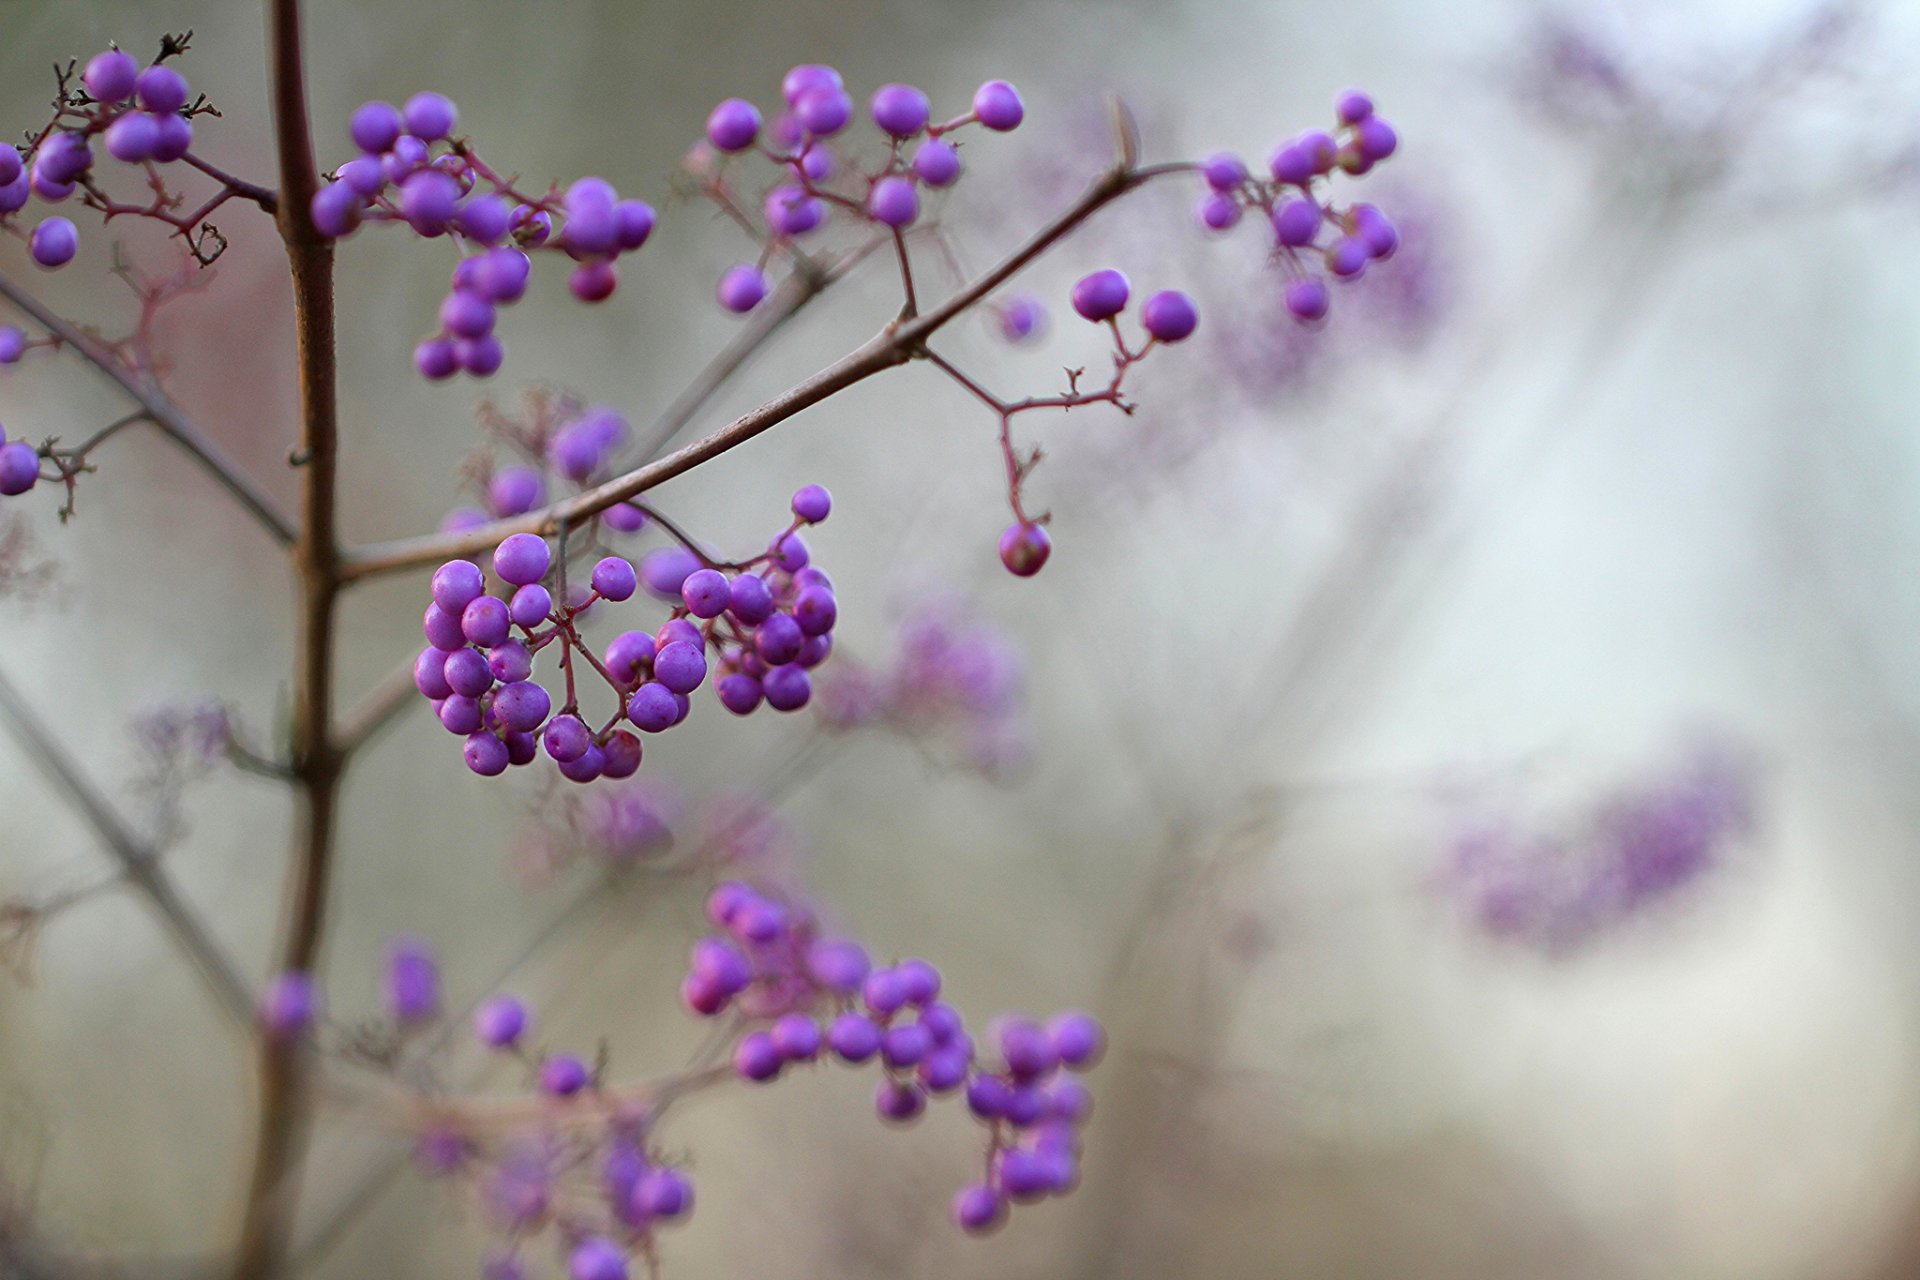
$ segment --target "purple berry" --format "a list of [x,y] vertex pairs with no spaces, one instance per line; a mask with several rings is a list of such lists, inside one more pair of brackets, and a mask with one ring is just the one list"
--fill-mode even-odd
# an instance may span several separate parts
[[1144,327],[1153,338],[1164,343],[1178,343],[1194,333],[1198,321],[1197,309],[1191,297],[1180,291],[1167,290],[1152,295],[1143,306],[1141,315]]
[[790,615],[776,613],[758,626],[755,633],[755,650],[765,662],[775,667],[792,662],[798,657],[806,637],[799,624]]
[[326,237],[336,239],[346,236],[358,226],[364,209],[364,197],[346,182],[335,182],[322,187],[314,196],[310,204],[310,213],[317,230]]
[[22,441],[13,441],[0,446],[0,495],[17,496],[31,490],[37,482],[39,475],[39,456],[34,448]]
[[915,151],[912,160],[913,171],[927,186],[938,188],[949,186],[959,178],[962,166],[958,150],[952,145],[937,139],[929,139],[922,142]]
[[756,267],[749,264],[740,264],[729,269],[722,277],[717,287],[716,295],[722,307],[734,313],[744,313],[750,311],[764,299],[769,289],[768,277]]
[[707,663],[702,649],[698,645],[677,641],[661,647],[655,658],[653,666],[655,679],[673,693],[687,694],[698,688],[707,675]]
[[495,571],[504,581],[516,585],[526,585],[538,582],[547,572],[551,563],[551,551],[544,539],[532,533],[518,533],[510,536],[501,542],[494,552],[493,561]]
[[845,128],[852,118],[853,106],[851,98],[841,89],[821,87],[804,92],[793,104],[794,115],[809,134],[818,137],[830,137]]
[[643,748],[639,738],[628,730],[614,730],[600,747],[603,754],[602,765],[602,776],[614,779],[630,777],[639,769],[643,756]]
[[925,1092],[915,1084],[888,1078],[882,1080],[876,1088],[874,1098],[876,1111],[882,1119],[892,1124],[901,1125],[912,1123],[924,1112],[927,1100]]
[[1297,247],[1311,244],[1317,236],[1322,220],[1322,211],[1314,201],[1307,199],[1291,199],[1275,207],[1272,217],[1272,223],[1279,243],[1286,246]]
[[760,681],[768,705],[777,711],[792,712],[804,707],[810,699],[812,690],[811,680],[806,671],[797,665],[780,665],[769,671]]
[[586,303],[596,303],[606,300],[616,291],[618,280],[618,270],[611,261],[597,260],[580,264],[568,276],[569,291],[579,300]]
[[592,745],[591,736],[585,724],[577,715],[561,713],[549,722],[543,735],[543,745],[549,756],[559,763],[563,764],[575,761],[586,755]]
[[745,150],[754,143],[762,124],[761,114],[753,104],[734,97],[718,104],[709,115],[706,125],[706,138],[719,151],[730,153]]
[[773,596],[764,579],[756,574],[740,574],[732,580],[729,589],[729,608],[737,620],[748,626],[755,626],[766,620],[774,611],[775,603]]
[[870,108],[875,123],[885,132],[897,138],[911,137],[927,125],[930,114],[930,104],[925,93],[913,86],[898,83],[885,85],[875,92],[870,101]]
[[694,1199],[693,1183],[682,1170],[661,1167],[650,1170],[642,1176],[633,1191],[632,1207],[647,1219],[671,1221],[685,1217],[692,1210]]
[[595,563],[591,576],[591,587],[603,597],[614,602],[622,602],[632,597],[637,589],[638,583],[636,571],[630,562],[618,556],[608,556]]
[[391,104],[383,101],[370,101],[357,108],[350,118],[349,134],[355,145],[364,153],[378,154],[388,152],[399,139],[405,126],[401,112]]
[[1079,1011],[1069,1011],[1056,1016],[1048,1025],[1047,1030],[1060,1063],[1072,1069],[1085,1069],[1096,1065],[1105,1051],[1106,1037],[1100,1023],[1090,1015]]
[[403,110],[403,117],[408,134],[425,142],[432,142],[450,136],[457,122],[457,109],[452,101],[439,93],[423,92],[410,97]]
[[1328,270],[1341,279],[1357,279],[1364,271],[1371,256],[1370,249],[1366,241],[1356,236],[1346,236],[1335,242],[1325,253],[1324,257]]
[[1127,277],[1116,269],[1104,269],[1089,274],[1076,283],[1071,293],[1071,302],[1076,312],[1089,321],[1104,321],[1117,315],[1126,307],[1130,294],[1130,287]]
[[737,715],[748,715],[758,708],[764,696],[761,680],[749,675],[736,673],[724,677],[717,682],[716,691],[721,702],[727,709]]
[[1302,277],[1288,282],[1285,291],[1285,304],[1289,312],[1298,319],[1304,321],[1317,321],[1327,314],[1330,303],[1330,294],[1324,282],[1316,278]]
[[800,1062],[811,1061],[819,1055],[822,1039],[819,1026],[813,1019],[803,1014],[791,1013],[777,1019],[768,1033],[787,1062]]
[[[438,964],[430,948],[419,939],[398,939],[388,946],[386,973],[386,994],[389,1011],[401,1023],[428,1022],[439,1015],[441,1001],[441,982]],[[493,739],[500,747],[500,758],[504,769],[505,747]]]
[[137,163],[153,158],[160,141],[160,126],[154,116],[139,112],[130,112],[123,115],[107,128],[103,136],[107,151],[115,158],[127,163]]
[[716,617],[727,610],[731,602],[731,587],[725,575],[719,571],[711,569],[700,569],[689,575],[681,585],[681,596],[690,612],[696,617],[707,619]]
[[883,178],[874,185],[869,194],[867,205],[869,214],[880,223],[898,229],[908,226],[917,218],[919,211],[918,193],[911,180],[897,175]]
[[673,692],[658,682],[648,682],[640,686],[628,700],[626,713],[631,722],[644,732],[661,732],[673,726],[678,720],[678,708]]
[[[530,679],[533,663],[531,652],[522,641],[509,639],[490,647],[487,656],[488,666],[495,679],[507,685]],[[503,614],[506,607],[502,601]]]
[[478,698],[492,688],[494,681],[485,658],[476,650],[463,647],[449,654],[444,665],[444,676],[455,694],[470,698]]
[[811,524],[820,523],[828,517],[831,509],[831,496],[826,488],[817,484],[809,484],[796,491],[791,502],[791,509],[796,516]]
[[76,254],[78,245],[77,230],[73,222],[65,218],[56,216],[42,220],[34,229],[29,238],[29,247],[32,258],[39,266],[49,269],[57,268],[72,260]]
[[779,234],[789,237],[795,237],[808,233],[822,224],[826,217],[826,205],[797,185],[781,185],[769,192],[764,202],[764,209],[769,226]]
[[518,1043],[528,1027],[529,1017],[525,1006],[511,996],[497,995],[480,1004],[473,1015],[473,1025],[475,1034],[482,1044],[495,1049],[505,1048]]
[[187,82],[172,68],[162,65],[157,65],[140,72],[136,79],[135,93],[140,109],[157,114],[177,112],[186,105],[189,94]]
[[1240,158],[1229,153],[1221,152],[1212,156],[1202,165],[1202,175],[1208,186],[1217,193],[1231,193],[1237,191],[1248,181],[1249,175],[1246,165]]
[[1397,147],[1397,134],[1385,120],[1372,115],[1358,124],[1355,130],[1355,139],[1361,154],[1369,162],[1376,163],[1391,156]]
[[568,1258],[568,1280],[629,1280],[629,1270],[625,1253],[613,1241],[591,1236],[574,1247]]
[[461,614],[462,632],[470,643],[489,649],[504,644],[510,636],[511,620],[507,603],[495,596],[481,596],[470,603]]
[[826,1036],[827,1044],[834,1054],[845,1062],[856,1064],[867,1061],[879,1051],[882,1039],[882,1029],[871,1020],[855,1012],[846,1012],[839,1015],[830,1026]]
[[514,624],[527,628],[533,628],[546,621],[552,610],[551,593],[544,586],[534,583],[521,586],[515,591],[509,603],[509,614]]
[[1050,537],[1042,527],[1029,521],[1021,521],[1009,526],[999,540],[999,556],[1006,568],[1017,576],[1028,577],[1037,574],[1049,558],[1051,550]]
[[782,92],[785,100],[792,105],[809,92],[821,90],[841,90],[845,85],[839,72],[832,67],[820,64],[801,64],[790,69],[782,79]]
[[786,1061],[769,1033],[762,1031],[754,1031],[742,1038],[735,1050],[733,1062],[736,1073],[746,1080],[757,1082],[769,1081],[778,1075]]
[[[447,654],[443,651],[429,646],[417,656],[413,669],[415,686],[424,697],[437,700],[451,696],[453,692],[445,677],[444,670]],[[6,456],[5,449],[0,449],[0,492],[5,492]]]
[[82,82],[88,93],[98,102],[111,105],[123,102],[133,94],[140,68],[135,58],[126,52],[115,49],[96,54],[87,64],[82,74]]
[[955,1195],[951,1207],[951,1216],[954,1223],[969,1234],[987,1234],[999,1227],[1005,1221],[1007,1214],[1006,1204],[992,1187],[984,1184],[975,1184],[964,1188]]
[[1242,215],[1241,205],[1231,196],[1213,193],[1200,203],[1196,217],[1204,227],[1213,231],[1225,231],[1237,225]]
[[972,109],[982,125],[991,130],[1003,132],[1017,128],[1024,118],[1024,105],[1015,87],[1003,80],[993,80],[981,85],[974,96]]
[[544,687],[530,680],[508,683],[495,693],[493,705],[495,714],[507,729],[516,733],[531,733],[545,722],[552,705],[550,696]]

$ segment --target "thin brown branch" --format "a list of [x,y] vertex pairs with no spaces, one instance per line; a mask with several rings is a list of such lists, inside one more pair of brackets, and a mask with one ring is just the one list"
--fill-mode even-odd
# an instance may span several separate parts
[[817,403],[872,376],[923,356],[926,341],[1114,199],[1162,175],[1189,170],[1186,164],[1137,168],[1116,166],[1101,173],[1078,200],[1055,217],[1003,261],[931,311],[914,318],[896,322],[846,356],[711,435],[587,491],[522,516],[498,520],[463,531],[428,535],[349,550],[342,563],[343,577],[349,582],[484,552],[512,533],[533,532],[549,535],[620,502],[624,502],[733,449]]
[[38,298],[5,273],[0,273],[0,295],[122,387],[158,428],[197,461],[210,474],[280,542],[289,545],[298,537],[296,525],[226,451],[180,409],[159,387],[115,356],[107,347],[52,311]]

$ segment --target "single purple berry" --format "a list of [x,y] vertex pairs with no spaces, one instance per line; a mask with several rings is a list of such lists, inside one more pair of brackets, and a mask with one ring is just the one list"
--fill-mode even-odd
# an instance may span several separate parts
[[891,1124],[902,1125],[912,1123],[925,1111],[927,1095],[917,1084],[886,1078],[877,1085],[874,1097],[875,1109],[881,1118]]
[[984,1184],[975,1184],[964,1188],[955,1195],[950,1210],[953,1222],[965,1232],[978,1235],[990,1233],[1004,1222],[1007,1215],[1006,1204],[992,1187]]
[[423,92],[410,97],[402,112],[408,134],[425,142],[432,142],[450,136],[457,122],[457,109],[452,101],[439,93]]
[[418,234],[429,237],[436,237],[445,233],[456,214],[461,193],[455,180],[438,170],[428,168],[411,173],[400,184],[400,207],[403,217]]
[[1042,527],[1029,521],[1021,521],[1007,527],[998,544],[1000,559],[1007,569],[1017,576],[1028,577],[1037,574],[1049,558],[1051,550],[1050,537]]
[[509,683],[495,693],[493,706],[495,713],[506,728],[514,733],[531,733],[545,722],[552,706],[551,697],[544,687],[530,680]]
[[489,650],[504,643],[510,638],[511,620],[507,602],[495,596],[483,596],[473,600],[461,614],[462,631],[469,642]]
[[444,671],[447,682],[456,694],[470,698],[478,698],[490,690],[494,682],[486,659],[476,650],[464,647],[449,654],[445,662]]
[[1015,87],[1004,80],[992,80],[980,86],[973,98],[973,110],[980,123],[990,130],[1004,132],[1018,128],[1024,117],[1024,105]]
[[453,341],[435,338],[424,340],[416,345],[414,352],[414,364],[417,371],[430,380],[439,381],[450,377],[460,369]]
[[601,747],[603,755],[602,766],[602,776],[614,779],[630,777],[639,769],[643,756],[643,748],[639,738],[627,730],[622,729],[611,732]]
[[504,581],[516,585],[526,585],[541,581],[551,565],[551,551],[544,539],[532,533],[519,533],[511,535],[501,542],[494,552],[493,561],[495,571]]
[[927,1028],[917,1023],[900,1023],[889,1027],[883,1035],[881,1053],[886,1065],[896,1068],[909,1068],[918,1064],[933,1048],[932,1036]]
[[475,698],[456,693],[437,704],[437,714],[444,728],[450,733],[464,737],[479,731],[483,724],[484,716],[481,706]]
[[706,138],[719,151],[730,153],[742,151],[751,146],[757,137],[762,124],[761,114],[753,104],[734,97],[718,104],[709,115],[706,125]]
[[451,652],[467,644],[460,625],[460,616],[442,609],[436,604],[430,603],[423,615],[423,635],[436,650]]
[[596,743],[590,743],[586,751],[573,760],[559,763],[557,767],[559,773],[568,780],[577,783],[589,783],[600,777],[604,773],[605,755],[604,749]]
[[1362,275],[1371,256],[1370,249],[1366,241],[1356,236],[1346,236],[1335,242],[1325,253],[1324,257],[1328,270],[1341,279],[1357,279]]
[[546,621],[552,610],[551,593],[544,586],[534,583],[521,586],[515,591],[509,603],[509,614],[514,624],[528,628],[533,628]]
[[28,348],[28,339],[26,333],[15,325],[0,325],[0,365],[9,365],[18,362],[25,354]]
[[812,1018],[800,1013],[789,1013],[777,1019],[769,1031],[770,1037],[787,1062],[810,1062],[819,1055],[822,1039],[820,1028]]
[[1318,234],[1322,219],[1322,211],[1314,201],[1307,199],[1290,199],[1276,206],[1271,218],[1278,243],[1286,246],[1297,247],[1311,244]]
[[[418,654],[413,669],[415,686],[422,695],[430,699],[443,699],[453,694],[453,690],[446,680],[444,670],[447,653],[430,646]],[[6,454],[4,449],[0,449],[0,493],[7,492],[5,485],[6,471]]]
[[707,662],[702,649],[697,645],[676,641],[661,648],[655,657],[653,667],[655,679],[673,693],[688,694],[698,688],[707,675]]
[[569,291],[579,300],[586,303],[596,303],[606,300],[616,291],[618,280],[618,270],[611,261],[597,260],[580,264],[568,276]]
[[1397,135],[1394,129],[1384,120],[1376,116],[1370,116],[1358,124],[1355,130],[1355,140],[1363,156],[1370,162],[1376,163],[1390,157],[1397,148]]
[[77,252],[78,242],[76,225],[66,218],[57,216],[44,219],[33,230],[29,238],[30,253],[34,261],[43,268],[55,269],[72,260]]
[[862,985],[862,998],[867,1007],[876,1015],[887,1017],[896,1012],[907,1003],[907,993],[905,981],[893,968],[872,970]]
[[177,112],[186,105],[189,94],[187,82],[173,68],[157,64],[141,72],[136,79],[135,94],[141,109],[158,114]]
[[841,89],[817,88],[804,93],[793,105],[794,115],[809,134],[818,137],[830,137],[843,130],[852,118],[853,106],[851,98]]
[[349,121],[349,134],[353,142],[362,152],[377,155],[391,150],[400,137],[405,127],[401,112],[391,104],[383,101],[369,101],[355,110]]
[[578,760],[587,753],[592,744],[591,735],[583,721],[577,715],[561,714],[553,718],[548,724],[542,739],[545,750],[557,762],[562,764]]
[[731,602],[731,587],[724,573],[712,569],[701,569],[687,576],[681,587],[681,595],[688,609],[694,616],[705,619],[717,617],[727,609]]
[[33,447],[20,440],[0,445],[0,495],[17,496],[31,490],[37,482],[39,475],[39,455]]
[[[532,655],[526,644],[518,640],[509,639],[488,648],[487,660],[489,668],[496,680],[508,684],[527,680],[531,675],[533,663]],[[503,614],[506,606],[501,601]]]
[[811,524],[820,523],[828,517],[831,509],[831,495],[825,487],[817,484],[809,484],[796,491],[791,502],[791,509],[796,516]]
[[841,90],[845,85],[837,69],[821,64],[801,64],[790,69],[782,79],[782,95],[790,106],[808,92],[820,90]]
[[736,1073],[746,1080],[757,1082],[769,1081],[779,1074],[786,1060],[770,1035],[763,1031],[754,1031],[742,1038],[735,1050],[733,1062]]
[[1325,283],[1317,278],[1303,277],[1289,281],[1285,289],[1285,303],[1289,312],[1298,319],[1304,321],[1317,321],[1327,314],[1330,303],[1330,295]]
[[769,671],[760,681],[768,705],[777,711],[790,712],[798,710],[805,706],[811,698],[812,684],[808,672],[796,664],[778,666]]
[[1106,1037],[1100,1023],[1089,1014],[1079,1011],[1067,1011],[1056,1016],[1048,1025],[1047,1030],[1061,1064],[1073,1069],[1085,1069],[1096,1065],[1105,1051]]
[[797,621],[787,614],[776,613],[758,626],[755,632],[755,650],[766,663],[775,667],[792,662],[798,657],[806,637]]
[[759,678],[735,672],[722,678],[716,683],[716,691],[720,701],[729,711],[737,715],[748,715],[758,708],[764,696],[763,686]]
[[578,1093],[589,1084],[590,1073],[585,1063],[575,1055],[561,1054],[547,1058],[541,1065],[539,1073],[539,1085],[542,1091],[553,1097],[570,1097]]
[[691,1212],[694,1201],[694,1189],[690,1177],[681,1170],[668,1167],[659,1167],[650,1170],[639,1179],[632,1196],[632,1208],[646,1219],[672,1221],[683,1218]]
[[316,228],[322,235],[335,240],[351,233],[359,224],[365,207],[365,198],[345,182],[337,181],[323,187],[314,195],[310,204],[310,213]]
[[873,1057],[880,1049],[882,1034],[881,1028],[871,1020],[855,1012],[846,1012],[839,1015],[830,1026],[826,1038],[828,1046],[836,1056],[848,1063],[862,1063]]
[[449,612],[457,614],[485,593],[485,577],[478,566],[468,560],[454,560],[441,565],[432,576],[431,591],[434,602]]
[[591,575],[591,585],[602,597],[615,602],[622,602],[632,597],[637,589],[638,581],[636,572],[632,564],[621,556],[607,556],[596,563]]
[[911,137],[927,125],[930,114],[930,104],[926,94],[914,86],[896,83],[883,86],[873,94],[870,103],[871,113],[875,123],[885,132],[897,138]]
[[1208,186],[1217,193],[1231,193],[1237,191],[1248,181],[1249,175],[1246,165],[1240,158],[1230,153],[1220,152],[1210,157],[1202,164],[1202,175]]
[[851,939],[819,939],[810,945],[806,958],[807,971],[812,980],[827,990],[844,995],[857,991],[872,967],[865,949]]
[[154,115],[138,112],[127,112],[106,129],[103,136],[107,151],[115,158],[127,163],[137,163],[153,158],[160,142],[160,127]]
[[629,719],[636,727],[646,732],[661,732],[677,723],[679,715],[673,692],[658,682],[648,682],[640,686],[628,700],[626,712]]
[[966,1095],[969,1109],[977,1118],[991,1122],[1005,1116],[1013,1091],[999,1076],[976,1075],[968,1084]]
[[825,221],[827,211],[824,202],[795,185],[782,185],[770,190],[764,202],[764,209],[769,226],[779,234],[789,237],[796,237],[814,230]]
[[962,166],[958,150],[950,144],[938,139],[929,139],[922,142],[915,151],[911,162],[914,173],[928,186],[938,188],[949,186],[959,178]]
[[897,175],[883,178],[874,185],[869,194],[867,205],[869,214],[878,222],[896,229],[907,227],[918,217],[919,203],[917,190],[911,180]]
[[176,114],[164,114],[156,117],[158,132],[154,153],[154,159],[163,163],[170,163],[184,157],[191,146],[193,137],[193,126],[184,116]]
[[1237,225],[1242,215],[1242,207],[1233,197],[1213,192],[1207,196],[1198,207],[1196,217],[1204,228],[1214,231],[1225,231]]
[[1124,310],[1130,295],[1130,286],[1127,277],[1118,270],[1104,269],[1089,274],[1076,283],[1071,292],[1071,301],[1075,311],[1087,320],[1098,322],[1112,318]]
[[1144,327],[1153,338],[1164,343],[1177,343],[1190,336],[1196,329],[1198,321],[1197,308],[1192,298],[1183,292],[1168,290],[1153,294],[1143,306],[1141,315]]
[[754,626],[766,620],[773,612],[775,605],[774,598],[764,579],[757,575],[748,573],[734,577],[729,587],[729,607],[735,618],[745,625]]
[[907,1003],[919,1006],[924,1005],[935,999],[941,990],[942,980],[938,970],[928,961],[918,958],[908,958],[895,966],[894,971],[902,984],[903,995]]
[[717,287],[716,295],[723,308],[734,313],[744,313],[750,311],[764,299],[769,289],[769,283],[764,273],[751,264],[740,264],[729,269],[722,277]]
[[88,93],[98,102],[110,105],[121,103],[133,94],[140,68],[135,58],[124,51],[113,49],[98,54],[89,60],[82,74],[82,82]]
[[623,251],[632,251],[641,248],[651,236],[657,220],[653,207],[644,201],[636,199],[626,199],[616,203],[613,211],[617,247]]
[[456,210],[455,223],[460,232],[469,239],[482,244],[497,245],[506,235],[511,211],[505,199],[497,195],[486,194],[470,197]]

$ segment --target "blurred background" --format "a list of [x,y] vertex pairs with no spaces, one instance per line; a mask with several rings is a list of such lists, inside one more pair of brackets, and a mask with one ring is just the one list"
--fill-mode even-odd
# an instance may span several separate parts
[[[1028,123],[967,145],[968,174],[942,215],[970,265],[991,262],[1107,158],[1102,95],[1123,95],[1155,160],[1234,148],[1257,162],[1358,83],[1401,131],[1401,153],[1360,186],[1402,225],[1402,253],[1338,295],[1323,333],[1286,323],[1257,233],[1204,240],[1190,216],[1199,184],[1168,184],[1104,215],[1018,282],[1053,313],[1043,340],[1014,349],[977,319],[941,345],[1005,395],[1043,394],[1105,351],[1064,305],[1071,280],[1100,265],[1201,299],[1201,333],[1142,369],[1133,418],[1098,409],[1020,423],[1048,455],[1028,490],[1053,515],[1054,559],[1032,582],[998,566],[1005,488],[990,415],[923,366],[872,380],[658,492],[660,504],[721,548],[758,547],[801,482],[828,484],[837,512],[811,542],[839,590],[846,661],[882,672],[928,617],[982,636],[1019,695],[930,736],[822,732],[812,718],[702,714],[647,748],[660,814],[691,832],[749,796],[775,814],[759,832],[830,917],[883,953],[932,957],[968,1016],[1084,1005],[1110,1026],[1081,1189],[982,1242],[958,1238],[944,1205],[978,1157],[971,1124],[950,1104],[904,1134],[873,1120],[866,1074],[831,1069],[700,1098],[668,1130],[700,1177],[701,1211],[663,1240],[667,1276],[1874,1278],[1920,1275],[1920,953],[1912,908],[1920,889],[1920,586],[1917,272],[1920,6],[1767,0],[1626,4],[793,0],[778,4],[336,0],[311,6],[309,45],[323,164],[349,158],[343,122],[360,101],[444,90],[488,158],[537,182],[595,172],[663,206],[662,229],[599,310],[572,302],[554,271],[503,322],[509,364],[491,386],[423,384],[408,363],[444,289],[446,258],[411,237],[363,231],[339,255],[346,534],[363,541],[429,530],[458,502],[480,393],[509,408],[534,379],[648,422],[736,328],[710,301],[713,278],[749,251],[707,208],[668,201],[672,170],[718,99],[772,100],[790,63],[833,62],[856,92],[906,79],[955,112],[987,77],[1020,85]],[[64,526],[46,493],[0,506],[0,669],[131,816],[179,828],[167,862],[221,941],[263,977],[287,847],[284,790],[228,769],[178,787],[155,730],[217,700],[264,743],[282,720],[291,612],[282,558],[164,441],[129,433],[103,453]],[[399,932],[436,943],[458,1008],[505,983],[541,1009],[546,1044],[606,1052],[622,1077],[672,1069],[701,1035],[674,999],[700,886],[581,852],[573,803],[531,779],[477,780],[421,706],[411,706],[351,775],[324,982],[342,1024],[377,1011],[379,950]],[[253,1081],[244,1050],[133,894],[104,894],[13,937],[0,987],[0,1168],[15,1229],[139,1274],[204,1256],[227,1240],[244,1174]],[[292,383],[283,260],[264,220],[233,208],[215,282],[167,309],[157,338],[174,395],[289,503]],[[43,120],[54,60],[193,28],[185,73],[222,108],[197,149],[246,177],[270,174],[258,5],[220,0],[1,4],[0,107],[17,133]],[[407,1144],[322,1105],[295,1250],[307,1276],[472,1276],[487,1235],[465,1196],[407,1170]],[[101,878],[99,841],[12,738],[0,740],[0,900],[33,905]],[[693,425],[708,430],[845,352],[894,312],[898,284],[884,268],[851,279],[777,340]],[[38,359],[0,374],[0,421],[13,436],[81,436],[124,412],[113,390],[70,359]],[[0,263],[82,322],[123,331],[131,302],[104,270],[111,240],[165,271],[159,238],[91,223],[76,267],[45,277],[9,242]],[[401,575],[351,597],[341,662],[349,697],[414,652],[424,577]],[[459,1063],[474,1088],[518,1087]]]

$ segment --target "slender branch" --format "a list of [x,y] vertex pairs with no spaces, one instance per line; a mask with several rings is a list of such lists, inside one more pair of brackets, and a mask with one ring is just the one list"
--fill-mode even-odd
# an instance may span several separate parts
[[183,899],[149,843],[134,834],[109,801],[98,790],[49,727],[39,719],[18,689],[0,672],[0,713],[36,765],[60,788],[100,838],[120,868],[122,877],[137,889],[153,907],[224,1013],[244,1027],[252,1027],[253,998],[237,967]]
[[795,268],[772,297],[755,310],[747,325],[686,387],[650,429],[637,455],[643,461],[652,461],[707,403],[717,391],[757,353],[773,335],[830,285],[840,279],[870,255],[881,241],[875,239],[823,266],[808,260]]
[[294,523],[222,447],[193,422],[159,387],[116,358],[106,346],[61,317],[11,277],[0,272],[0,294],[122,387],[158,428],[196,460],[282,544],[291,544],[299,534]]
[[382,543],[347,551],[342,564],[343,579],[349,582],[484,552],[512,533],[534,532],[549,536],[564,525],[576,524],[614,504],[628,500],[725,453],[813,405],[876,374],[923,356],[926,341],[1113,200],[1157,177],[1190,170],[1185,163],[1138,168],[1115,165],[1095,179],[1085,193],[996,266],[928,313],[896,322],[846,356],[715,433],[587,491],[521,516],[495,521],[466,530]]
[[224,171],[189,151],[182,158],[185,163],[218,181],[234,195],[249,200],[269,214],[278,215],[279,203],[277,192],[239,178]]
[[[313,224],[309,208],[318,183],[305,86],[299,0],[267,0],[272,98],[281,192],[277,218],[292,277],[296,322],[303,522],[292,552],[300,590],[290,738],[291,765],[304,803],[288,878],[286,913],[273,961],[279,971],[311,971],[322,943],[335,838],[337,796],[345,759],[332,738],[334,621],[339,585],[336,515],[337,417],[332,244]],[[297,1195],[299,1157],[309,1113],[305,1062],[297,1041],[261,1038],[259,1123],[233,1274],[236,1280],[264,1280],[282,1268]]]

